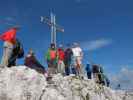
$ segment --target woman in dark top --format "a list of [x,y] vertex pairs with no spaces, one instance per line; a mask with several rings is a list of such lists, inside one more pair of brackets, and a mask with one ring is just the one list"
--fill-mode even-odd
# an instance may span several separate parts
[[25,61],[24,65],[25,65],[30,68],[33,69],[34,69],[39,72],[41,73],[45,73],[45,69],[39,62],[36,58],[34,53],[32,49],[31,48],[25,59]]

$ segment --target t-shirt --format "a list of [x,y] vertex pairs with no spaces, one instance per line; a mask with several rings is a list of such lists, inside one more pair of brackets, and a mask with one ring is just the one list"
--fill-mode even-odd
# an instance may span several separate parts
[[67,60],[71,60],[72,55],[73,53],[71,48],[69,48],[65,50],[65,59]]
[[58,51],[59,56],[59,60],[65,61],[64,60],[65,56],[64,52],[65,51],[59,48]]
[[74,47],[76,48],[72,48],[73,56],[80,57],[82,52],[82,49],[79,47]]
[[5,41],[4,44],[4,48],[8,48],[13,49],[13,44],[7,41]]

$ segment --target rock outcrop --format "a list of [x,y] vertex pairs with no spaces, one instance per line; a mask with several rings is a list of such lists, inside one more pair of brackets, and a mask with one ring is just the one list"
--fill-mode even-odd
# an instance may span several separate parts
[[131,92],[131,94],[129,94],[124,91],[116,91],[106,87],[101,86],[97,84],[95,84],[94,80],[88,80],[87,78],[81,79],[77,78],[74,76],[69,76],[63,77],[62,75],[58,74],[52,77],[51,84],[47,82],[44,76],[45,75],[40,74],[34,70],[28,68],[24,66],[18,66],[16,67],[0,69],[0,100],[133,100],[133,96]]

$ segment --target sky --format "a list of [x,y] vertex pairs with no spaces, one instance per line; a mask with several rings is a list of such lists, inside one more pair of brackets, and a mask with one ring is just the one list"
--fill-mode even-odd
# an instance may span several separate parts
[[[133,5],[132,7],[133,1],[131,0],[0,0],[0,34],[1,34],[13,25],[20,25],[20,29],[17,34],[17,38],[18,37],[24,45],[25,53],[26,55],[28,51],[32,47],[35,52],[37,57],[41,63],[45,66],[47,66],[45,61],[44,56],[50,43],[50,29],[47,24],[41,22],[40,19],[41,16],[50,16],[50,12],[51,10],[55,13],[56,17],[56,23],[60,25],[64,28],[65,33],[57,32],[57,43],[60,44],[64,44],[64,45],[68,43],[72,44],[74,42],[78,42],[82,48],[84,52],[84,64],[91,62],[95,63],[100,64],[104,67],[105,72],[110,76],[114,75],[115,77],[124,68],[128,70],[133,70],[133,44],[132,46],[133,40]],[[2,49],[3,43],[1,40],[0,45],[0,58],[2,55]],[[23,59],[18,61],[18,64],[23,64]]]

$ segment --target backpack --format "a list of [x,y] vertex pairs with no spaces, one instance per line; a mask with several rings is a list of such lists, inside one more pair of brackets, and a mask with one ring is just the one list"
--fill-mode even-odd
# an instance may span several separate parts
[[24,49],[23,48],[24,47],[20,48],[17,58],[23,58],[24,56]]
[[15,54],[16,52],[17,58],[21,58],[24,57],[24,51],[23,46],[17,38],[16,41],[13,51]]
[[57,55],[57,51],[55,50],[50,50],[50,59],[52,60],[56,59]]
[[99,73],[99,66],[97,65],[92,65],[92,69],[93,73]]

